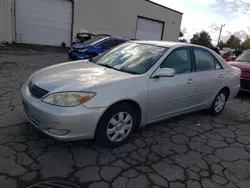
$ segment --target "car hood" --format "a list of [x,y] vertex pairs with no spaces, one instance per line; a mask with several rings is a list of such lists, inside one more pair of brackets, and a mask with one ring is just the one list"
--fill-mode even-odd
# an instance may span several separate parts
[[97,86],[111,83],[116,81],[121,80],[132,78],[137,75],[134,75],[107,68],[95,64],[88,61],[77,61],[75,62],[70,62],[48,67],[40,70],[35,73],[31,76],[30,81],[37,86],[50,92],[69,91],[81,91],[86,89],[90,89]]

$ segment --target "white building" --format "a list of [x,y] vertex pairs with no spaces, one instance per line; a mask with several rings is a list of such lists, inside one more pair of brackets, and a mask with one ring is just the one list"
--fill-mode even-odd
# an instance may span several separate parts
[[63,41],[68,45],[70,45],[76,33],[83,29],[87,30],[94,33],[107,34],[136,39],[161,40],[176,41],[178,40],[182,17],[182,13],[157,4],[147,0],[0,0],[0,41],[5,41],[9,42],[13,40],[18,43],[24,43],[50,45],[60,46]]

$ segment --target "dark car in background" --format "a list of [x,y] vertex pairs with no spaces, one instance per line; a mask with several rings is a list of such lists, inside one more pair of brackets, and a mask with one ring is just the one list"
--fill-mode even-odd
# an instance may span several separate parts
[[236,59],[237,57],[234,51],[228,51],[223,54],[222,55],[222,56],[225,60],[229,62],[230,61],[232,61]]
[[94,57],[118,45],[127,41],[128,41],[128,39],[119,37],[111,37],[113,36],[106,37],[100,36],[102,37],[96,37],[86,41],[82,43],[76,44],[72,46],[68,53],[70,61],[71,60],[80,60],[89,59]]
[[227,62],[232,66],[234,66],[240,68],[242,72],[241,75],[241,90],[245,91],[250,92],[250,50],[246,50],[233,61]]

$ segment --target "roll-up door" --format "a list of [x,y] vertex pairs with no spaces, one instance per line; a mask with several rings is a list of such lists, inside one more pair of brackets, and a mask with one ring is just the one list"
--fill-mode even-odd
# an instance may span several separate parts
[[16,38],[18,43],[22,43],[37,44],[47,45],[60,46],[62,42],[65,42],[67,46],[70,46],[71,42],[72,15],[72,2],[68,0],[15,0],[16,24]]
[[136,39],[145,40],[162,40],[162,37],[164,24],[165,23],[157,21],[140,17],[139,16],[137,20],[136,35]]

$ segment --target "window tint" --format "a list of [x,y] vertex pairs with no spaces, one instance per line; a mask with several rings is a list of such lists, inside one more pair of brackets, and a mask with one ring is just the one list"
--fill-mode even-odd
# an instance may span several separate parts
[[116,44],[118,45],[124,43],[126,41],[122,40],[116,40]]
[[103,48],[111,48],[117,45],[116,40],[107,40],[103,42],[102,42],[99,46]]
[[161,68],[171,68],[175,70],[176,72],[176,74],[186,73],[191,72],[191,58],[189,49],[181,48],[183,49],[178,49],[174,51],[165,59],[161,65]]
[[196,71],[206,71],[211,70],[220,69],[222,68],[217,60],[207,51],[202,49],[196,49],[198,48],[194,49],[195,60],[196,64]]

